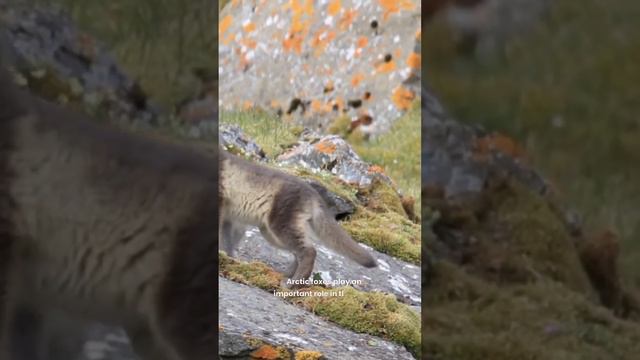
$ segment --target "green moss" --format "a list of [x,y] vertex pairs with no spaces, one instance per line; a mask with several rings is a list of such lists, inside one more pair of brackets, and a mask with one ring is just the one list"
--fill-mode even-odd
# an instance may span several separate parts
[[465,251],[468,258],[462,266],[440,260],[434,264],[429,285],[422,300],[428,310],[424,315],[425,338],[423,353],[430,359],[456,359],[460,360],[493,359],[558,359],[563,360],[634,359],[639,349],[640,324],[615,317],[612,312],[598,304],[577,257],[577,252],[556,211],[544,200],[517,183],[509,183],[493,192],[489,209],[476,225],[461,230],[477,241]]
[[255,286],[265,290],[271,290],[278,289],[283,275],[260,262],[254,262],[248,263],[239,261],[228,256],[223,252],[219,252],[219,270],[222,275],[234,281]]
[[[502,270],[507,276],[517,280],[545,277],[564,283],[570,288],[586,294],[591,292],[590,284],[579,260],[575,246],[564,224],[546,200],[536,195],[519,183],[511,182],[504,188],[493,194],[492,212],[479,229],[478,235],[481,239],[479,248],[475,249],[477,257],[475,263],[485,270]],[[493,268],[487,268],[484,264],[492,264]],[[501,230],[504,236],[496,236]]]
[[335,288],[336,291],[344,291],[344,297],[314,297],[298,298],[293,301],[308,309],[339,324],[344,327],[356,331],[384,337],[404,345],[415,355],[420,358],[421,327],[420,322],[420,315],[405,305],[397,302],[393,295],[378,293],[367,293],[358,291],[350,287]]
[[379,251],[411,263],[419,264],[421,260],[421,247],[420,243],[421,235],[420,225],[412,222],[405,217],[393,212],[381,213],[375,213],[360,206],[357,212],[342,224],[345,229],[356,241],[364,243]]

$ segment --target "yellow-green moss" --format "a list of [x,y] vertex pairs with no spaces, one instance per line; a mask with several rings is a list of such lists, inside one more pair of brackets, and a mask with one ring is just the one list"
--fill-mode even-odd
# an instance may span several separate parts
[[421,259],[421,247],[420,240],[421,232],[420,225],[412,222],[405,217],[393,212],[381,213],[375,213],[360,206],[356,213],[351,216],[349,220],[342,223],[342,225],[345,229],[355,240],[366,244],[381,252],[385,253],[411,263],[419,264]]
[[419,358],[421,335],[420,315],[404,304],[399,303],[393,295],[374,292],[370,293],[362,292],[350,287],[341,287],[334,290],[345,292],[343,297],[313,297],[297,298],[292,301],[311,311],[341,325],[346,328],[356,331],[384,337],[406,346],[408,350]]
[[[545,277],[562,282],[572,289],[589,295],[593,290],[581,264],[573,241],[568,233],[565,225],[546,200],[535,194],[517,182],[512,182],[505,188],[493,194],[493,211],[478,233],[481,240],[477,250],[478,264],[482,267],[480,262],[493,263],[516,276],[521,275],[527,278]],[[507,232],[504,236],[495,236],[497,231]]]
[[476,225],[462,230],[476,239],[477,244],[467,250],[469,258],[464,266],[442,261],[434,263],[429,284],[422,301],[428,310],[424,313],[425,340],[422,353],[430,359],[480,360],[485,359],[556,359],[560,360],[635,359],[640,348],[640,323],[618,319],[608,309],[599,306],[580,264],[570,237],[556,211],[543,199],[516,183],[510,183],[492,193],[490,209]]
[[228,256],[223,252],[219,252],[219,270],[222,275],[234,281],[255,286],[265,290],[271,290],[279,288],[279,284],[282,279],[282,275],[261,262],[254,262],[248,263],[239,261]]
[[[356,290],[350,286],[332,289],[338,291],[343,291],[344,296],[327,297],[313,296],[306,297],[286,298],[286,300],[299,305],[348,329],[359,332],[377,335],[406,346],[408,350],[415,354],[420,354],[420,316],[406,305],[398,302],[393,295],[378,293],[369,293]],[[221,275],[231,280],[258,287],[268,291],[288,291],[280,286],[281,275],[263,263],[257,262],[248,263],[231,258],[220,252],[219,271]],[[321,287],[312,287],[304,290],[315,291],[327,291]]]

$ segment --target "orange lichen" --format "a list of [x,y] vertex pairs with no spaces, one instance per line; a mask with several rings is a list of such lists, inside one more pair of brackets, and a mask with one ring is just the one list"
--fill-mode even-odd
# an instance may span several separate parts
[[316,99],[315,99],[311,101],[311,109],[315,112],[319,112],[323,110],[323,105],[321,101]]
[[361,49],[362,48],[366,47],[368,44],[368,38],[364,36],[362,36],[358,38],[356,44],[357,48]]
[[412,91],[401,86],[399,86],[394,89],[392,96],[392,100],[397,107],[402,110],[408,110],[411,104],[415,97],[415,95]]
[[371,173],[377,173],[382,174],[384,173],[384,169],[381,167],[377,165],[372,165],[368,168],[368,172]]
[[495,133],[475,139],[474,143],[475,155],[480,159],[485,157],[493,151],[497,151],[516,159],[527,160],[526,152],[520,144],[513,139],[505,135],[497,133]]
[[246,39],[241,40],[241,44],[251,49],[255,49],[257,45],[257,43],[255,40],[248,38],[244,38]]
[[359,73],[356,73],[351,79],[351,83],[353,87],[358,86],[361,81],[364,80],[365,76],[363,74]]
[[401,10],[411,10],[415,9],[415,3],[410,0],[379,0],[380,5],[384,9],[384,13],[383,18],[386,20],[388,16]]
[[322,153],[329,154],[333,154],[336,150],[336,145],[330,142],[320,142],[314,145],[316,150]]
[[348,30],[349,27],[353,22],[357,15],[357,11],[354,9],[349,9],[351,10],[347,10],[340,20],[338,24],[339,28],[344,31]]
[[336,36],[335,32],[332,31],[328,28],[324,27],[316,31],[313,39],[311,44],[315,49],[315,55],[317,56],[321,54],[329,43],[334,40]]
[[294,51],[299,54],[302,52],[302,46],[303,38],[300,34],[294,33],[290,33],[283,41],[283,48],[287,51]]
[[332,0],[329,4],[327,8],[327,12],[330,16],[334,16],[337,15],[340,11],[342,7],[341,2],[341,0]]
[[247,24],[243,25],[243,30],[248,33],[252,32],[256,30],[256,25],[252,22],[248,22]]
[[376,71],[379,73],[387,73],[392,71],[396,69],[396,66],[395,61],[391,60],[391,61],[381,63],[381,64],[377,66]]
[[262,345],[262,346],[253,352],[251,353],[251,357],[256,359],[267,360],[276,360],[280,358],[280,353],[273,347],[269,345]]
[[229,15],[227,15],[220,21],[219,26],[219,32],[220,36],[223,36],[232,24],[233,22],[233,16]]
[[420,69],[421,67],[421,55],[417,53],[413,52],[411,53],[410,53],[407,59],[407,64],[410,68],[415,69]]

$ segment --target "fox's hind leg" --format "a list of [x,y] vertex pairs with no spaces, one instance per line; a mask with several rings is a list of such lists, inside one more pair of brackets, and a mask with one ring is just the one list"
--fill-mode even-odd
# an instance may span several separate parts
[[[312,242],[307,235],[304,226],[301,226],[298,221],[281,221],[283,222],[274,221],[268,226],[264,226],[261,232],[268,234],[264,237],[272,243],[276,243],[278,247],[284,248],[292,252],[295,257],[295,259],[288,270],[286,275],[292,280],[304,280],[310,277],[315,262],[316,252]],[[291,287],[298,287],[301,285],[288,286]]]

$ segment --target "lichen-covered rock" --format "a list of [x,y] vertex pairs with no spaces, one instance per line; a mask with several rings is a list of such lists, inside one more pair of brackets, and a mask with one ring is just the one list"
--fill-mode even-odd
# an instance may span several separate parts
[[246,0],[230,2],[222,11],[219,24],[220,90],[220,103],[223,109],[239,109],[256,106],[268,109],[316,129],[320,127],[325,130],[334,118],[346,114],[355,122],[364,119],[358,123],[364,133],[379,134],[389,130],[392,123],[408,109],[420,90],[420,19],[421,3],[413,0],[395,1],[378,0],[374,1],[347,0],[343,1],[267,1]]
[[64,102],[81,103],[83,108],[92,109],[110,120],[143,125],[153,124],[157,121],[158,113],[150,103],[139,85],[126,75],[99,41],[78,29],[68,16],[63,12],[52,8],[18,5],[2,2],[0,6],[0,22],[2,26],[2,48],[6,52],[5,56],[14,68],[23,75],[24,84],[37,94],[54,101]]
[[348,184],[363,188],[370,187],[376,179],[392,184],[391,179],[383,173],[381,168],[363,161],[346,141],[339,136],[335,135],[322,136],[312,131],[307,130],[302,133],[298,144],[283,153],[276,159],[278,163],[291,166],[299,166],[314,171],[329,171]]
[[219,139],[219,144],[229,151],[236,153],[240,153],[245,156],[252,158],[255,160],[262,161],[266,160],[266,156],[262,148],[245,134],[239,126],[227,124],[220,124],[218,129]]

